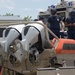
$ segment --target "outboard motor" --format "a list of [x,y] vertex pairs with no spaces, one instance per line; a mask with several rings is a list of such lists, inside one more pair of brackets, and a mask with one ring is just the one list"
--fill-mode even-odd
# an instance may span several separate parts
[[[24,24],[20,24],[22,25],[18,25],[8,26],[3,32],[3,41],[1,43],[2,46],[4,51],[8,54],[7,56],[9,57],[6,57],[10,59],[8,60],[12,63],[11,64],[15,65],[17,63],[18,64],[21,60],[21,53],[22,55],[21,49],[20,51],[15,43],[15,40],[18,39],[18,40],[22,40],[22,34],[21,36],[22,32],[22,31],[25,26]],[[4,55],[5,55],[5,54],[4,53]],[[5,59],[5,58],[4,57],[4,59]]]
[[[43,26],[37,23],[30,23],[26,25],[22,32],[22,42],[21,42],[23,46],[24,49],[30,53],[30,57],[29,55],[30,61],[35,60],[36,61],[39,55],[39,54],[43,52],[46,40],[45,34],[45,30]],[[43,23],[42,21],[38,21],[36,22]]]
[[46,44],[45,41],[46,43],[45,28],[40,24],[42,23],[43,25],[43,22],[41,21],[36,22],[38,23],[33,22],[26,25],[26,26],[22,24],[23,25],[18,25],[10,26],[5,29],[3,33],[3,42],[2,40],[1,44],[3,47],[6,53],[7,51],[9,58],[9,60],[11,63],[12,64],[16,66],[18,65],[16,64],[22,64],[22,63],[25,59],[27,56],[26,56],[28,53],[28,58],[31,63],[33,63],[37,61],[39,57],[39,56],[44,50],[44,48]]
[[[5,51],[8,52],[6,51],[10,48],[9,47],[14,40],[20,37],[21,37],[21,35],[22,29],[26,26],[24,24],[20,25],[8,26],[3,32],[3,41],[1,43]],[[22,38],[20,38],[20,39],[21,39]]]

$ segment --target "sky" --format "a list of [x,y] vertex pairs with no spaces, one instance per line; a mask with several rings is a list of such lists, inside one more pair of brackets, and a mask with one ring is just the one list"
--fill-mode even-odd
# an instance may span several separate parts
[[[5,15],[6,13],[10,13],[16,15],[20,15],[21,18],[23,18],[27,16],[32,16],[32,19],[36,19],[39,14],[40,11],[46,11],[48,7],[49,6],[59,4],[61,0],[0,0],[0,15]],[[64,0],[67,1],[75,1],[75,0]]]

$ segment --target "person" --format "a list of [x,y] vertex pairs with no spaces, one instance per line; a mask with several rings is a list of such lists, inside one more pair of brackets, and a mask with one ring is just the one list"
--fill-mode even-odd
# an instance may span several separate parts
[[[61,30],[60,23],[62,26],[62,31],[64,31],[64,26],[65,28],[64,23],[59,15],[57,15],[57,10],[56,9],[52,9],[51,12],[51,16],[48,17],[48,19],[46,23],[47,27],[50,23],[50,27],[49,27],[52,32],[58,37],[60,38],[60,28]],[[49,36],[49,37],[51,41],[54,37],[51,33]]]
[[74,39],[75,41],[75,10],[73,10],[69,13],[69,17],[67,17],[67,19],[65,21],[65,25],[68,29],[67,32],[69,40],[70,39]]
[[38,19],[34,19],[34,21],[38,21]]
[[44,17],[43,16],[39,16],[39,19],[38,20],[43,22],[44,24]]
[[34,19],[34,21],[37,21],[45,23],[44,22],[44,17],[43,16],[39,16],[39,18],[38,19]]

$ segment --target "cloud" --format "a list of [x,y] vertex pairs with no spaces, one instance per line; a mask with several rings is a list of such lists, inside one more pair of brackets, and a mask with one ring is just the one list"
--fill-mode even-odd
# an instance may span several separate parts
[[13,1],[11,0],[0,0],[0,3],[6,3],[4,2],[8,3],[11,3]]
[[29,8],[25,8],[22,10],[27,12],[31,12],[35,11],[33,12],[38,11],[36,12],[47,11],[45,9],[39,8],[35,9]]
[[64,0],[67,1],[75,1],[75,0]]
[[44,1],[42,0],[30,0],[33,1]]
[[43,11],[47,11],[44,9],[38,8],[37,10],[38,12]]
[[13,10],[15,8],[12,6],[5,6],[6,9]]
[[39,12],[42,11],[47,11],[44,9],[40,8],[36,9],[28,8],[24,8],[23,11],[28,11],[26,12],[30,11],[28,12],[32,11],[30,12],[35,11]]
[[14,3],[12,1],[14,0],[0,0],[0,9],[4,9],[13,10],[14,8]]
[[25,8],[22,10],[27,11],[31,11],[31,8]]

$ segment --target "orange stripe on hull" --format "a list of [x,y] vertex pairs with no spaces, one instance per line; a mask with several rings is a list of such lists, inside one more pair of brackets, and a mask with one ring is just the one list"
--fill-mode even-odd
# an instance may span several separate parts
[[68,53],[71,54],[69,53],[73,54],[71,53],[75,54],[75,50],[70,50],[72,49],[68,50],[63,50],[63,46],[65,43],[70,44],[75,44],[75,40],[69,39],[63,39],[61,38],[57,44],[56,50],[56,54],[64,53],[64,54]]
[[61,54],[75,54],[75,50],[63,50],[62,49]]

